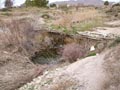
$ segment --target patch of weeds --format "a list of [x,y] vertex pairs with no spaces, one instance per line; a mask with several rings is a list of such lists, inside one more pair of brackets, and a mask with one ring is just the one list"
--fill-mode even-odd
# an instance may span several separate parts
[[55,30],[60,30],[61,28],[61,26],[58,26],[52,25],[51,24],[50,29]]
[[73,34],[77,34],[77,33],[78,29],[77,31],[76,27],[72,27],[72,32]]
[[76,24],[72,27],[74,27],[73,30],[75,29],[76,33],[78,31],[86,31],[91,30],[96,27],[101,26],[103,26],[103,21],[100,19],[93,19],[95,20],[90,20],[79,23]]
[[11,16],[13,14],[6,12],[5,13],[1,13],[1,15],[7,16]]
[[71,32],[65,27],[64,26],[62,31],[67,34],[69,34]]
[[81,24],[80,30],[83,31],[90,30],[93,26],[93,24],[91,23],[86,23],[82,25]]
[[4,8],[0,10],[0,11],[4,12],[11,11],[13,10],[6,8]]
[[51,25],[50,29],[55,30],[61,31],[67,34],[69,34],[73,31],[67,29],[67,27],[58,26],[52,25]]
[[88,54],[87,58],[88,57],[93,56],[96,56],[96,53],[95,52]]
[[93,28],[101,25],[101,23],[99,21],[95,20],[91,21],[89,21],[81,24],[80,26],[80,30],[83,31],[89,30]]

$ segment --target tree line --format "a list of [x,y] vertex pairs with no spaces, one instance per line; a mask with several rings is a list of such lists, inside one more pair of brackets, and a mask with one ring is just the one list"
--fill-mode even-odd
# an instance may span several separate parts
[[[41,7],[46,7],[49,2],[48,0],[26,0],[24,4],[25,4],[26,7],[32,6]],[[13,7],[14,0],[5,0],[4,6],[7,8],[9,8]]]
[[[24,4],[25,4],[26,7],[34,6],[37,7],[47,7],[47,4],[50,2],[47,0],[26,0]],[[11,8],[13,5],[14,0],[5,0],[5,5],[3,5],[7,8]],[[105,6],[109,5],[109,3],[110,2],[106,1],[104,3]],[[50,6],[56,6],[54,4]]]

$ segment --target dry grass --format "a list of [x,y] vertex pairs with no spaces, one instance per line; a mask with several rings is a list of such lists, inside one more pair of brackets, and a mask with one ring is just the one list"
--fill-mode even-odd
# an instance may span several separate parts
[[33,16],[36,17],[40,17],[45,14],[49,15],[51,17],[47,19],[45,19],[45,23],[48,28],[58,30],[69,33],[70,31],[70,33],[74,33],[75,30],[75,34],[79,29],[80,31],[83,30],[81,31],[90,30],[90,29],[98,26],[102,26],[101,25],[103,22],[102,16],[103,14],[99,12],[100,11],[94,8],[84,8],[80,7],[79,11],[78,9],[77,11],[72,8],[70,9],[66,12],[63,10],[59,9],[55,10],[57,9],[50,9],[40,8],[31,7],[27,8],[13,8],[11,12],[1,12],[0,17],[5,18],[10,18],[14,16],[17,17],[24,17],[29,16],[29,17]]
[[80,44],[72,43],[71,44],[65,45],[63,51],[62,55],[62,59],[63,59],[70,62],[71,63],[75,62],[78,58],[80,58],[84,57],[85,53],[86,52],[84,47],[79,45]]
[[92,9],[84,9],[86,10],[76,12],[74,11],[73,11],[69,13],[65,13],[61,16],[62,17],[57,20],[53,22],[55,23],[52,24],[60,26],[67,27],[69,28],[70,27],[75,23],[79,23],[84,21],[88,22],[87,21],[95,19],[98,17],[101,17],[100,12],[99,14],[98,10]]
[[6,23],[7,22],[2,22],[2,29],[0,35],[0,47],[1,45],[0,49],[2,49],[15,53],[20,53],[24,55],[29,55],[33,54],[36,49],[36,45],[37,46],[35,41],[33,40],[34,38],[35,33],[33,27],[28,21],[20,20],[12,20],[10,21]]
[[15,90],[20,87],[29,82],[34,78],[35,78],[43,73],[43,70],[47,67],[45,66],[41,66],[43,65],[38,66],[34,65],[27,57],[22,56],[18,54],[12,54],[8,52],[4,51],[0,51],[0,90]]

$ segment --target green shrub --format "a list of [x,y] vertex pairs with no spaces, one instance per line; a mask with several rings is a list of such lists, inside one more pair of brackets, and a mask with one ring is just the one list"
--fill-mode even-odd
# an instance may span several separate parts
[[27,8],[28,7],[31,6],[42,7],[46,7],[49,1],[47,0],[26,0],[25,4]]
[[56,7],[56,4],[52,3],[54,4],[50,4],[50,7]]
[[96,56],[96,53],[95,52],[88,54],[87,58],[88,57],[93,56]]
[[109,4],[108,0],[107,2],[106,0],[104,3],[105,6],[108,6]]

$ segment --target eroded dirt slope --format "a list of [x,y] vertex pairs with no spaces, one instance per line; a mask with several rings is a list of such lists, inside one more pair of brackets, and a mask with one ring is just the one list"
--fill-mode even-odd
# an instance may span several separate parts
[[119,45],[109,50],[105,51],[107,52],[102,53],[99,55],[86,58],[78,61],[70,65],[60,68],[58,68],[52,71],[47,71],[41,76],[33,80],[33,82],[29,83],[26,85],[20,88],[19,90],[30,90],[31,87],[32,89],[33,90],[69,90],[119,90],[120,86],[120,76],[119,78],[120,72],[119,74],[120,66],[120,58],[118,54],[119,54],[120,49]]

